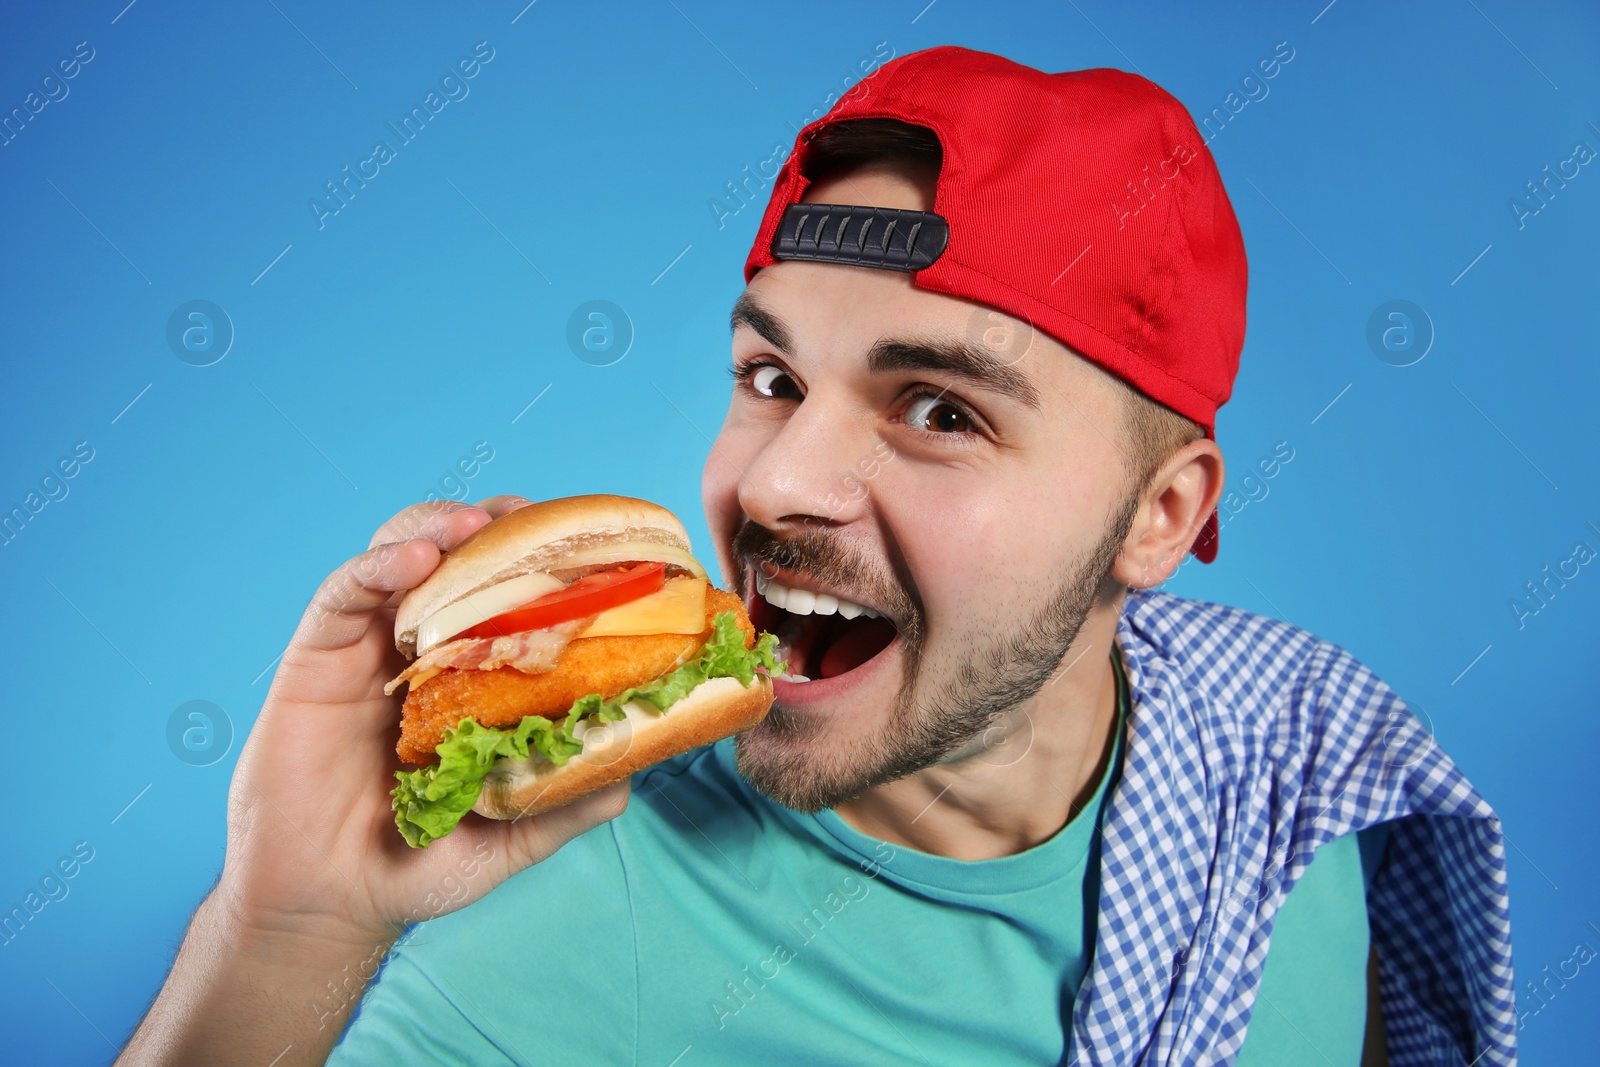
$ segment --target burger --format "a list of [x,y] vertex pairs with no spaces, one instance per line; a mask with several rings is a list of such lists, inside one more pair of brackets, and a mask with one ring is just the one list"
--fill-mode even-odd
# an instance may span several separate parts
[[399,602],[395,623],[395,645],[410,664],[385,687],[386,695],[406,686],[397,753],[405,765],[391,794],[398,828],[414,848],[448,834],[469,810],[497,820],[539,814],[611,785],[650,765],[749,728],[764,719],[773,699],[774,635],[756,634],[740,597],[714,588],[692,553],[683,525],[669,510],[643,500],[611,495],[586,495],[537,502],[490,521],[448,553],[433,573]]

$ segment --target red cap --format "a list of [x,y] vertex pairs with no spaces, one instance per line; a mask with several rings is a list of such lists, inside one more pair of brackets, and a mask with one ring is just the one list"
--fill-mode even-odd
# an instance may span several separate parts
[[[909,272],[914,285],[986,304],[1033,325],[1155,400],[1199,424],[1213,440],[1216,410],[1230,397],[1244,339],[1247,268],[1242,236],[1214,160],[1184,106],[1148,79],[1111,68],[1048,74],[991,54],[945,45],[896,58],[874,71],[821,118],[803,128],[779,174],[744,271],[747,283],[759,268],[777,262],[771,250],[787,207],[798,202],[808,182],[802,175],[811,138],[825,125],[848,119],[891,118],[932,129],[943,148],[933,213],[948,223],[948,243],[929,265]],[[1204,563],[1216,558],[1219,520],[1214,510],[1191,550]]]

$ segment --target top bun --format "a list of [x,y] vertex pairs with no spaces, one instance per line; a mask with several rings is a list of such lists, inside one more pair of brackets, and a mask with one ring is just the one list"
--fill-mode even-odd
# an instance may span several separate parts
[[655,543],[690,551],[690,542],[682,523],[671,511],[645,500],[606,494],[592,494],[535,502],[491,521],[457,545],[423,583],[410,591],[399,604],[395,622],[396,647],[409,658],[415,655],[418,624],[438,610],[491,585],[525,574],[550,570],[552,565],[571,552],[625,542]]

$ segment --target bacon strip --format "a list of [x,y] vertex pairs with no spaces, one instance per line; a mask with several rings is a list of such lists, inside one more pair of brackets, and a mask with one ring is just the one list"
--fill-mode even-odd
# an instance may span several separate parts
[[421,655],[383,689],[386,696],[391,694],[404,682],[411,681],[414,690],[444,669],[471,669],[492,670],[506,665],[529,675],[550,671],[573,638],[591,625],[596,616],[588,616],[544,629],[527,631],[493,638],[465,638],[446,642]]

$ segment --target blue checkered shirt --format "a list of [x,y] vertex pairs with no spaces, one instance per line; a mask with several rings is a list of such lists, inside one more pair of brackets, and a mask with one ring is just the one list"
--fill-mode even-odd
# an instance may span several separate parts
[[1394,819],[1384,860],[1367,891],[1372,940],[1380,959],[1380,991],[1390,1064],[1498,1067],[1516,1063],[1516,1026],[1504,841],[1499,820],[1399,696],[1346,651],[1293,626],[1225,606],[1149,591],[1130,591],[1117,631],[1133,697],[1121,780],[1104,816],[1099,924],[1092,966],[1074,1006],[1067,1062],[1079,1065],[1232,1065],[1250,1019],[1277,910],[1320,846],[1346,834]]

